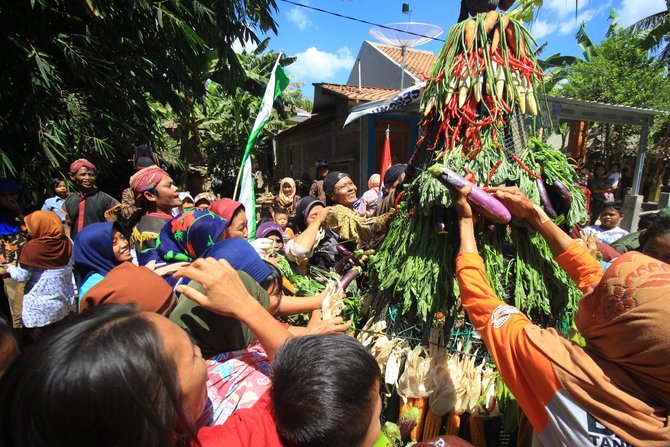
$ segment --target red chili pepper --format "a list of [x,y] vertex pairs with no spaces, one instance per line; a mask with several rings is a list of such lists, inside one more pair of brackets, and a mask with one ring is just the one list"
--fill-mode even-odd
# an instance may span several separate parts
[[502,160],[498,160],[494,166],[491,170],[489,174],[488,179],[485,183],[485,186],[488,186],[488,184],[491,180],[496,171],[502,162]]
[[527,173],[536,178],[541,180],[541,177],[529,169],[520,159],[517,155],[513,154],[511,154],[513,158]]

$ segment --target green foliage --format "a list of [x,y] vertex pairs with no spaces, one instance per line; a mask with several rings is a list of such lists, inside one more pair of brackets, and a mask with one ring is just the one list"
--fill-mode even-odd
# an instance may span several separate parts
[[666,65],[670,65],[670,0],[666,0],[666,10],[649,16],[640,20],[631,26],[629,30],[639,34],[642,39],[641,44],[642,48],[658,54],[658,59],[666,63]]
[[[273,67],[279,55],[273,52],[262,53],[267,47],[268,38],[252,52],[244,51],[238,55],[241,65],[245,71],[245,81],[232,94],[216,82],[209,82],[202,103],[194,108],[195,121],[198,131],[198,140],[216,187],[224,193],[232,193],[246,143],[259,110],[263,95]],[[258,154],[261,149],[269,147],[273,138],[281,131],[293,124],[290,120],[297,108],[302,106],[306,101],[299,89],[288,87],[275,102],[272,114],[254,143],[254,154]],[[285,66],[293,62],[296,58],[283,56],[279,65]]]
[[640,38],[631,32],[620,30],[597,46],[593,56],[588,61],[580,61],[569,67],[568,82],[561,86],[560,92],[563,96],[639,107],[666,107],[670,102],[670,84],[667,79],[667,73],[663,64],[649,56],[640,45]]
[[89,157],[104,169],[112,162],[129,158],[132,146],[148,141],[157,145],[161,156],[163,141],[155,105],[167,106],[181,118],[189,115],[196,101],[205,94],[204,80],[211,79],[231,93],[246,79],[245,70],[231,46],[236,41],[258,41],[252,29],[277,32],[272,13],[277,10],[275,0],[105,0],[17,0],[0,5],[0,53],[4,66],[0,76],[0,131],[4,138],[0,145],[0,168],[9,174],[13,168],[24,184],[48,178],[48,173],[63,172],[68,161],[79,156]]
[[[644,36],[623,29],[617,28],[609,37],[596,47],[592,57],[585,61],[580,61],[567,68],[567,82],[558,86],[558,91],[561,96],[637,107],[668,110],[670,102],[670,85],[667,66],[663,61],[650,55],[643,45]],[[602,160],[621,160],[637,152],[637,136],[640,132],[639,128],[617,125],[601,124],[593,127],[601,134],[595,149],[601,152]],[[652,171],[650,177],[662,176],[662,170],[656,173],[655,166],[664,166],[663,161],[670,157],[670,146],[668,127],[669,117],[665,115],[657,115],[650,133],[650,161],[647,166]],[[650,185],[648,193],[653,194],[654,185]]]

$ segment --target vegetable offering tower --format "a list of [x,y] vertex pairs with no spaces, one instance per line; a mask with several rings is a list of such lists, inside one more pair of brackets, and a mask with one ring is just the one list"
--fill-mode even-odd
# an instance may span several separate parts
[[[429,324],[436,312],[455,316],[457,295],[454,267],[458,245],[456,218],[451,204],[453,191],[443,185],[458,187],[461,176],[478,186],[517,186],[559,224],[569,229],[586,218],[585,194],[578,184],[576,174],[563,154],[535,138],[524,138],[528,125],[521,120],[537,113],[542,74],[530,49],[534,41],[522,24],[495,11],[469,19],[454,26],[434,64],[421,103],[423,132],[410,163],[402,200],[389,232],[371,267],[386,300],[401,302],[403,314],[417,314],[419,321]],[[490,282],[498,294],[541,323],[554,325],[570,320],[580,294],[574,285],[553,260],[546,243],[523,224],[510,219],[509,213],[491,197],[475,198],[470,201],[483,217],[479,222],[479,236]]]
[[[446,42],[434,64],[421,101],[421,137],[409,164],[402,199],[388,233],[371,266],[373,289],[379,290],[372,306],[374,314],[368,326],[385,319],[388,337],[411,332],[415,344],[419,339],[424,346],[437,323],[443,340],[448,340],[451,331],[463,326],[463,314],[458,303],[458,288],[455,277],[455,258],[458,251],[458,227],[452,203],[453,192],[468,180],[478,186],[516,186],[562,227],[569,230],[586,219],[586,198],[566,157],[529,134],[541,104],[542,74],[532,50],[534,40],[520,22],[495,11],[477,15],[452,27]],[[481,191],[480,196],[473,192],[468,199],[480,216],[477,232],[478,242],[490,282],[497,295],[518,308],[540,325],[568,330],[581,293],[555,261],[545,241],[522,222],[512,219],[506,209],[492,197]],[[440,324],[435,315],[446,316]]]

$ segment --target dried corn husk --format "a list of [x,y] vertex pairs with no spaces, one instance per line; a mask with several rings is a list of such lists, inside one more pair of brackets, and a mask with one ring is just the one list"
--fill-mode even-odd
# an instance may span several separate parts
[[408,353],[404,370],[398,381],[397,388],[398,394],[402,397],[404,402],[409,398],[420,398],[427,397],[433,392],[433,384],[429,382],[430,358],[428,351],[422,345],[418,345]]
[[356,338],[359,340],[364,347],[368,347],[374,344],[377,339],[384,335],[387,325],[386,321],[382,320],[373,323],[374,317],[369,319],[363,327],[359,332]]
[[399,343],[395,345],[387,361],[385,372],[385,383],[389,385],[397,385],[400,372],[400,368],[402,360],[410,349],[406,341],[403,343]]
[[432,363],[430,373],[430,380],[432,381],[434,390],[429,399],[429,407],[431,412],[438,416],[443,416],[453,409],[456,399],[456,395],[455,386],[449,371],[446,355],[443,347],[444,341],[442,326],[438,325],[433,331],[430,338],[430,352]]

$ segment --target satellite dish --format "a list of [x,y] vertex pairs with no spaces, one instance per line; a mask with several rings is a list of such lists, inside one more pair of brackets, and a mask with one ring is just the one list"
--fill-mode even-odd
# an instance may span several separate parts
[[402,57],[401,72],[401,91],[404,87],[405,63],[405,54],[406,48],[418,46],[427,43],[440,35],[444,32],[440,27],[435,25],[416,22],[400,22],[383,25],[386,27],[374,27],[369,30],[369,34],[383,43],[400,48]]

